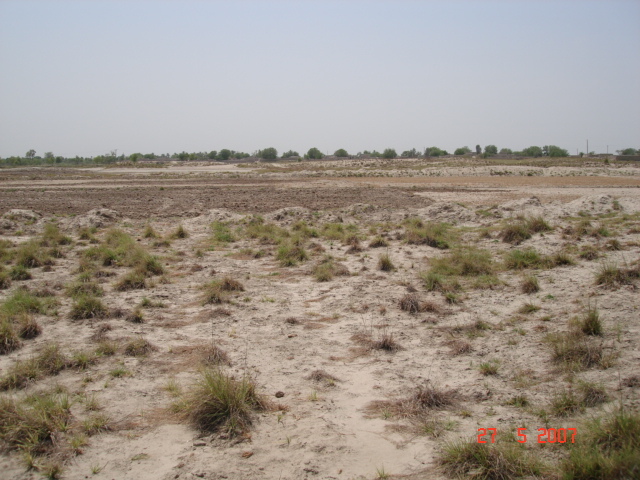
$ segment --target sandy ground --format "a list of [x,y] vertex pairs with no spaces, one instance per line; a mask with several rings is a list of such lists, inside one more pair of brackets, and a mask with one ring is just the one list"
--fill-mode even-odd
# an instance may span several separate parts
[[[110,420],[111,430],[91,436],[79,455],[65,457],[63,479],[302,479],[447,478],[435,461],[446,441],[475,437],[478,427],[496,427],[504,436],[526,424],[532,434],[540,426],[579,428],[585,419],[611,409],[618,401],[631,408],[640,406],[637,387],[624,385],[640,366],[640,300],[635,283],[608,289],[593,282],[605,259],[629,266],[640,258],[640,170],[625,166],[625,174],[586,174],[579,168],[561,175],[467,175],[464,165],[458,175],[405,177],[390,170],[390,177],[328,176],[249,174],[240,178],[195,176],[209,170],[168,168],[171,178],[157,178],[157,169],[130,169],[101,170],[0,172],[1,238],[17,245],[39,235],[47,222],[56,222],[73,241],[51,269],[32,268],[32,280],[16,281],[0,294],[2,301],[22,286],[53,291],[58,305],[54,314],[36,316],[43,333],[0,359],[0,377],[18,361],[31,358],[48,342],[58,342],[65,352],[94,349],[96,331],[108,324],[107,336],[121,346],[129,339],[143,337],[156,347],[145,356],[134,357],[118,352],[81,371],[73,368],[29,384],[26,393],[61,385],[78,398],[94,397]],[[488,289],[465,287],[455,304],[447,303],[443,293],[426,291],[420,278],[434,259],[451,254],[446,250],[404,242],[402,221],[409,217],[452,224],[460,235],[459,242],[488,250],[498,262],[512,249],[534,248],[542,254],[568,253],[576,264],[526,271],[539,279],[540,291],[526,295],[520,289],[523,271],[500,270],[498,284]],[[256,413],[249,434],[233,439],[200,433],[172,412],[171,380],[187,392],[201,368],[193,347],[213,344],[227,352],[232,363],[224,371],[255,379],[258,391],[287,409]],[[109,275],[97,280],[105,291],[102,301],[111,309],[131,312],[145,297],[158,305],[143,307],[144,323],[136,324],[119,317],[80,321],[68,318],[73,301],[64,290],[76,277],[82,251],[92,246],[78,237],[79,227],[96,226],[98,241],[113,226],[126,231],[143,247],[161,259],[167,273],[143,290],[116,291],[113,284],[127,272],[127,267],[103,267]],[[309,261],[283,268],[275,257],[277,247],[238,235],[235,243],[212,243],[212,221],[228,221],[234,230],[253,213],[261,213],[266,221],[288,229],[299,219],[319,230],[329,221],[355,225],[362,238],[362,251],[348,253],[349,245],[322,237],[308,239]],[[571,319],[583,315],[594,304],[599,310],[606,331],[599,341],[615,361],[608,369],[592,368],[569,374],[553,363],[547,335],[571,329]],[[457,403],[430,413],[431,429],[419,429],[409,420],[368,411],[373,401],[405,398],[426,384],[457,391]],[[610,401],[566,417],[540,417],[539,409],[548,409],[553,397],[581,380],[605,385]],[[515,246],[499,240],[502,223],[518,216],[542,215],[554,228]],[[228,275],[245,286],[224,305],[202,305],[202,285]],[[3,479],[39,479],[37,471],[27,471],[19,454],[6,451],[0,459]],[[316,282],[311,268],[329,253],[350,271],[327,282]],[[181,223],[190,236],[159,246],[142,234],[147,224],[167,236]],[[584,218],[609,230],[610,236],[572,236],[567,230]],[[399,300],[411,291],[435,310],[411,314],[400,309]],[[363,348],[361,338],[377,339],[390,334],[401,348],[394,352]],[[376,267],[383,252],[391,257],[396,270],[384,273]],[[602,257],[589,261],[577,255],[587,244],[595,247]],[[390,246],[380,249],[367,247],[375,232],[386,237]],[[308,376],[318,369],[336,377],[334,382],[316,382]],[[531,408],[520,408],[508,403],[515,395],[527,395]],[[559,456],[533,443],[529,447],[553,463]],[[481,375],[478,365],[496,361],[497,375]],[[454,356],[451,341],[469,342],[470,350]],[[540,308],[531,314],[518,313],[525,302]],[[79,400],[73,411],[80,418],[87,415]],[[114,368],[128,372],[122,377],[113,376]],[[247,249],[265,251],[255,259]],[[619,249],[609,247],[616,238]]]

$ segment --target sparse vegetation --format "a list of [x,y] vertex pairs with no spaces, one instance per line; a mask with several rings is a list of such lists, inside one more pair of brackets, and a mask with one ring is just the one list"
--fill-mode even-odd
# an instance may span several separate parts
[[379,256],[378,263],[378,269],[382,271],[388,272],[396,270],[395,269],[395,267],[389,255],[387,254],[383,254]]

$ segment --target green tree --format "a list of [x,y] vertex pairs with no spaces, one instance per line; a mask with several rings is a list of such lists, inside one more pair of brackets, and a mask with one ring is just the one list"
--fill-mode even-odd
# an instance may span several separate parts
[[447,151],[434,146],[435,147],[430,147],[426,149],[425,154],[426,156],[437,157],[448,154]]
[[265,160],[272,161],[276,159],[277,157],[277,151],[274,147],[270,147],[259,151],[257,156]]
[[281,158],[299,157],[300,156],[298,152],[296,151],[290,150],[288,151],[283,153]]
[[498,150],[496,146],[494,145],[486,145],[483,152],[489,155],[493,155],[498,153]]
[[207,154],[207,158],[213,160],[215,160],[218,154],[218,152],[214,150],[215,151],[211,151]]
[[640,154],[640,149],[628,148],[625,149],[616,151],[620,155],[636,155]]
[[228,149],[221,149],[217,156],[218,161],[219,160],[224,161],[228,160],[231,156],[232,152]]
[[544,146],[543,149],[543,155],[545,155],[551,157],[568,157],[569,155],[568,151],[557,146],[553,145],[548,145],[550,146]]
[[26,158],[33,159],[35,157],[36,151],[33,149],[31,149],[27,151],[25,155]]
[[523,150],[522,153],[524,156],[533,157],[539,157],[543,156],[543,151],[541,147],[537,146],[531,146]]
[[334,156],[343,158],[349,156],[348,152],[344,149],[339,149],[334,152]]
[[467,153],[469,153],[472,151],[466,146],[458,148],[454,151],[454,155],[463,155]]
[[313,148],[310,148],[305,156],[305,158],[312,159],[322,159],[324,156],[320,150],[315,147],[311,147]]
[[401,157],[410,158],[415,158],[421,155],[420,154],[415,148],[410,149],[412,150],[403,151],[401,155]]
[[176,155],[177,158],[182,161],[185,161],[189,158],[189,154],[185,151],[182,152]]
[[479,144],[478,145],[477,144],[475,148],[476,150],[476,154],[481,154],[482,152],[482,150]]
[[129,156],[129,160],[134,163],[138,161],[138,160],[141,156],[141,154],[139,153],[134,153],[130,155]]
[[382,154],[382,157],[386,159],[392,159],[397,157],[397,154],[395,150],[396,149],[388,148],[384,150]]
[[513,154],[513,151],[511,149],[507,148],[502,148],[499,153],[502,154]]

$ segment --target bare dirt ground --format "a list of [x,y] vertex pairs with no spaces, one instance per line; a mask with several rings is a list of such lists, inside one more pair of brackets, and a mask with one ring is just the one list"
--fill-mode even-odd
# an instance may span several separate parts
[[[0,356],[1,398],[32,405],[24,396],[52,391],[70,398],[70,421],[29,458],[21,447],[7,446],[0,460],[2,479],[33,479],[45,471],[69,479],[298,479],[453,478],[440,463],[445,445],[460,438],[476,443],[478,428],[497,428],[504,441],[526,426],[530,440],[521,447],[545,464],[541,472],[527,477],[556,478],[567,446],[536,444],[537,428],[578,428],[577,442],[585,421],[619,407],[638,410],[640,379],[640,280],[631,274],[598,285],[596,278],[608,266],[635,273],[640,267],[640,169],[629,165],[545,166],[544,174],[528,175],[536,166],[409,165],[411,172],[379,163],[341,162],[339,171],[329,164],[212,169],[25,169],[0,171],[0,272],[11,278],[0,292],[0,316],[15,295],[25,289],[51,307],[24,313],[41,326],[41,333]],[[238,436],[198,431],[176,411],[199,377],[207,350],[214,346],[227,353],[229,361],[218,368],[238,379],[250,377],[275,407],[253,414],[251,427]],[[123,261],[103,262],[86,252],[105,245],[113,228],[127,233],[136,247],[158,258],[164,273],[150,274],[136,288],[120,289],[121,281],[131,270]],[[55,344],[70,361],[53,375],[42,373],[15,387],[5,381],[13,371]],[[443,274],[435,288],[425,279],[443,257],[454,266],[456,252],[486,252],[490,266],[481,273]],[[107,311],[87,319],[71,319],[77,299],[71,288],[79,283],[91,284]],[[26,269],[32,279],[19,279],[20,249],[33,239],[52,260]],[[566,364],[556,355],[559,344],[573,339],[595,352],[592,362]],[[517,243],[503,241],[506,228],[542,216],[550,226]],[[204,303],[204,286],[227,277],[240,282],[244,290],[227,292],[219,305]],[[424,391],[446,392],[447,403],[410,410],[409,399]],[[295,237],[308,256],[287,267],[277,254]],[[414,239],[430,225],[442,225],[447,246]],[[595,308],[603,326],[601,334],[585,334],[579,323]],[[53,222],[71,242],[47,243],[43,231]],[[125,350],[131,340],[147,340],[152,347],[140,355]],[[333,278],[319,280],[316,267],[324,261],[336,267]],[[538,262],[514,266],[513,259],[521,252],[538,255]],[[593,403],[580,396],[589,388],[602,394]],[[524,293],[523,284],[534,277],[538,290]],[[393,268],[380,271],[380,256],[390,258]],[[401,300],[414,302],[417,311],[402,310]],[[180,224],[188,234],[185,238],[173,235]],[[144,236],[149,225],[159,238]],[[370,246],[378,236],[387,246]],[[92,360],[80,363],[78,351]],[[472,479],[479,467],[462,475]],[[114,349],[105,355],[105,341]]]

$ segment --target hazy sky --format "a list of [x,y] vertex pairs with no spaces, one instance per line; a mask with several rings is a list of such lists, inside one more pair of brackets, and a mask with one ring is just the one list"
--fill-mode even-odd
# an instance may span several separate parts
[[267,147],[304,152],[314,146],[331,153],[340,147],[352,152],[392,147],[399,151],[436,145],[451,151],[457,147],[494,144],[519,150],[530,145],[556,144],[573,152],[589,148],[601,152],[630,147],[640,148],[640,1],[543,1],[364,1],[351,0],[329,1],[204,1],[60,1],[0,0],[0,156],[23,155],[28,149],[68,156],[88,156],[108,153],[207,151],[225,148],[250,152]]

